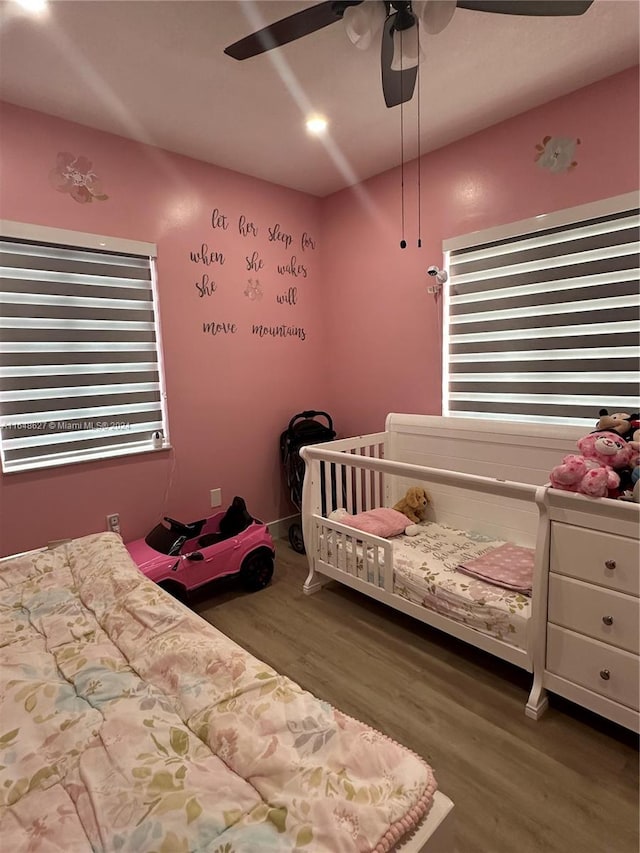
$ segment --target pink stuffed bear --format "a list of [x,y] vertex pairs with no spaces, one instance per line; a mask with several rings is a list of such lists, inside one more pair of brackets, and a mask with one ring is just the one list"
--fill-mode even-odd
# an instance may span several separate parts
[[628,467],[635,452],[623,438],[614,432],[594,432],[580,439],[576,444],[582,455],[569,455],[563,458],[563,462],[551,471],[550,482],[554,488],[581,493],[593,497],[616,497],[621,479],[615,469],[623,469]]

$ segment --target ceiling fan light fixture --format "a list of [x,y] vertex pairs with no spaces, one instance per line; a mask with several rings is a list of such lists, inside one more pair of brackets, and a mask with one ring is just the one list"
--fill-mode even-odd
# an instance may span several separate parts
[[386,16],[384,4],[376,0],[364,0],[366,1],[356,6],[347,7],[343,14],[343,20],[348,38],[357,47],[362,50],[368,49],[377,33],[382,29]]
[[452,19],[456,8],[456,0],[423,0],[423,2],[415,3],[415,7],[419,5],[418,13],[419,19],[426,32],[431,35],[436,35],[440,33],[448,26]]
[[394,48],[393,57],[391,64],[391,70],[396,71],[406,70],[418,66],[420,60],[425,57],[419,44],[418,31],[417,24],[408,29],[402,30],[394,30],[393,35]]

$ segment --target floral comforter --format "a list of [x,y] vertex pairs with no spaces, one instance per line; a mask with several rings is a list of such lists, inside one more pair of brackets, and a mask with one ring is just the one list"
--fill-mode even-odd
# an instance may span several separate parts
[[277,673],[177,603],[139,573],[116,534],[96,534],[36,555],[17,557],[0,566],[0,643],[2,647],[2,677],[0,685],[0,839],[11,853],[71,853],[88,850],[175,853],[190,851],[233,853],[387,851],[429,811],[436,785],[431,769],[409,750],[337,711]]

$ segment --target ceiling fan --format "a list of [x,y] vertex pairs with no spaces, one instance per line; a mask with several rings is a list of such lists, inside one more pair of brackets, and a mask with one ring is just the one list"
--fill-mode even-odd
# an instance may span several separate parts
[[382,29],[381,48],[382,89],[387,107],[392,107],[411,100],[416,82],[420,52],[418,36],[418,26],[431,35],[442,31],[450,21],[456,8],[499,14],[533,16],[578,16],[587,11],[594,0],[412,0],[329,0],[309,7],[276,22],[228,46],[224,53],[238,60],[244,60],[308,35],[340,20],[344,21],[349,38],[358,47],[366,49],[376,34]]

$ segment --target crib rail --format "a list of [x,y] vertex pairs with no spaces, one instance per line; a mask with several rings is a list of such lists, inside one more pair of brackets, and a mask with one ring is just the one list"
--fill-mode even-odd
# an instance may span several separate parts
[[386,539],[357,531],[336,521],[330,521],[318,515],[313,515],[312,520],[313,525],[312,544],[313,552],[324,566],[333,566],[342,573],[367,582],[390,593],[393,591],[392,548],[391,543]]
[[325,465],[348,466],[366,471],[378,471],[382,474],[411,478],[415,480],[459,487],[503,497],[529,500],[533,501],[538,487],[536,485],[429,467],[358,454],[347,454],[343,451],[328,450],[319,445],[303,448],[302,455],[307,465],[307,472],[313,479],[313,463],[323,461]]
[[[311,500],[310,511],[328,517],[334,509],[343,508],[353,514],[386,505],[389,497],[384,475],[377,463],[385,457],[387,445],[387,433],[374,434],[313,445],[302,448],[301,455],[307,464],[305,475],[305,487]],[[314,455],[313,459],[318,461],[311,463],[306,451],[312,448],[321,452],[319,456]],[[338,454],[334,460],[324,459],[329,448]],[[353,460],[369,460],[369,464],[360,465]]]

